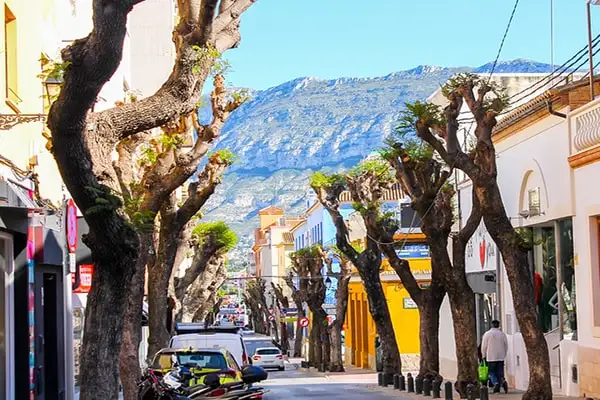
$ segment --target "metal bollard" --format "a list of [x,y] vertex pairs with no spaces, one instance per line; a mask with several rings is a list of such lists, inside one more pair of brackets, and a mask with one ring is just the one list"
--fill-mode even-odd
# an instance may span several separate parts
[[404,376],[402,375],[400,375],[399,380],[399,390],[401,391],[405,391],[406,389],[406,381]]
[[325,372],[325,364],[323,363],[319,363],[318,368],[318,372]]
[[489,398],[489,393],[487,385],[482,385],[480,389],[480,400],[488,400]]
[[423,392],[423,378],[419,377],[415,378],[415,393],[418,394],[422,394]]
[[390,380],[388,374],[384,373],[382,375],[382,385],[383,387],[387,387],[390,383]]
[[408,373],[407,378],[407,392],[412,393],[416,392],[415,391],[414,379],[410,373]]
[[467,387],[467,399],[470,400],[475,400],[476,398],[476,389],[475,385],[471,384],[470,383]]
[[378,386],[383,386],[383,373],[378,373],[377,376],[378,382]]
[[393,386],[395,390],[399,390],[399,381],[400,375],[398,374],[394,374],[393,379]]
[[448,382],[445,383],[444,388],[444,395],[445,400],[452,400],[453,398],[453,390],[452,383],[448,381]]
[[431,389],[432,383],[430,379],[426,378],[423,381],[423,386],[422,393],[423,391],[423,396],[431,396]]
[[440,398],[441,396],[441,385],[442,381],[440,379],[436,379],[433,381],[432,390],[432,398]]

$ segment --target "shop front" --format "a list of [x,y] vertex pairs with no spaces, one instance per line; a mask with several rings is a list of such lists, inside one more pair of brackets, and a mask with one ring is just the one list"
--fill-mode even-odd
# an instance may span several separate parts
[[0,181],[0,278],[0,299],[2,314],[0,325],[0,364],[5,372],[0,378],[0,397],[7,399],[58,399],[67,398],[66,362],[68,358],[65,345],[69,338],[65,333],[65,321],[70,317],[65,308],[65,277],[67,272],[63,266],[63,213],[59,210],[50,210],[37,203],[33,198],[32,182],[27,181],[15,182],[3,177]]

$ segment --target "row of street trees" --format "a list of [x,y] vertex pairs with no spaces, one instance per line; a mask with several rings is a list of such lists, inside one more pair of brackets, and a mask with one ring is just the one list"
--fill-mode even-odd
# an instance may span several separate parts
[[[51,107],[48,120],[52,150],[65,184],[90,227],[84,241],[91,250],[96,269],[87,303],[80,369],[81,399],[117,399],[120,375],[126,400],[137,397],[136,381],[140,374],[138,348],[141,336],[141,314],[144,289],[144,271],[148,271],[150,343],[149,354],[166,345],[169,339],[168,322],[169,308],[168,293],[185,315],[185,292],[209,266],[211,271],[216,268],[214,280],[223,279],[222,246],[209,255],[208,249],[215,240],[194,230],[199,210],[213,192],[224,170],[231,162],[230,154],[218,152],[207,158],[207,154],[230,113],[246,100],[242,93],[227,93],[224,85],[222,53],[240,43],[240,17],[256,0],[177,0],[178,23],[173,34],[176,53],[174,68],[168,79],[156,93],[145,99],[131,99],[108,110],[94,112],[93,107],[104,84],[111,78],[121,61],[129,11],[145,0],[93,0],[93,30],[87,37],[76,40],[62,51],[64,83],[60,94]],[[206,123],[198,122],[197,113],[205,80],[212,75],[214,89],[210,96],[212,119]],[[193,272],[176,281],[172,273],[190,251],[205,262],[193,264]],[[189,186],[188,198],[177,204],[176,191],[197,173],[197,181]],[[197,137],[191,150],[183,145],[193,137]],[[198,174],[203,159],[207,163]]]
[[[364,161],[346,174],[325,175],[319,172],[312,176],[311,185],[335,223],[337,249],[355,265],[362,279],[369,301],[369,309],[382,342],[384,372],[389,375],[401,373],[401,363],[397,344],[379,274],[383,253],[387,258],[418,307],[420,314],[421,359],[419,377],[439,378],[439,310],[445,295],[449,297],[455,333],[458,371],[455,387],[463,396],[469,383],[478,384],[476,327],[474,295],[466,280],[465,267],[465,249],[468,241],[482,220],[501,253],[510,283],[519,326],[525,342],[529,361],[530,382],[523,399],[552,399],[547,346],[539,324],[534,299],[533,281],[529,271],[527,256],[532,244],[512,226],[505,210],[498,185],[496,158],[492,135],[497,115],[508,106],[508,98],[500,87],[474,74],[459,74],[443,85],[443,93],[447,100],[445,107],[423,102],[408,104],[402,113],[396,135],[388,139],[379,159]],[[432,264],[431,285],[426,289],[419,286],[410,269],[409,261],[399,258],[393,237],[399,226],[392,214],[381,213],[382,196],[395,182],[399,182],[421,220],[421,228],[430,247]],[[455,189],[450,179],[455,168],[462,170],[472,181],[473,208],[465,224],[458,232],[451,232],[455,214],[453,203]],[[366,229],[366,247],[358,250],[349,241],[349,230],[340,211],[340,194],[349,190],[355,208],[363,218]],[[474,118],[475,146],[464,151],[457,136],[462,105],[467,105]]]
[[[317,244],[297,251],[290,255],[293,267],[284,278],[297,312],[297,321],[307,316],[305,309],[311,310],[312,318],[310,325],[308,359],[309,365],[334,372],[345,371],[342,355],[342,331],[348,304],[348,287],[351,275],[352,264],[335,248],[326,251]],[[261,278],[249,283],[244,294],[244,300],[250,311],[250,317],[255,332],[276,336],[283,351],[287,351],[288,341],[286,317],[277,312],[281,309],[290,307],[290,300],[281,286],[271,283],[270,290]],[[327,312],[323,307],[325,302],[327,285],[325,277],[338,279],[335,291],[336,306],[335,319],[330,325]],[[301,357],[303,348],[303,328],[297,322],[293,350],[294,357]],[[333,267],[334,262],[333,258],[337,258],[340,266],[339,271],[335,271]],[[267,300],[268,295],[272,295],[270,304]]]

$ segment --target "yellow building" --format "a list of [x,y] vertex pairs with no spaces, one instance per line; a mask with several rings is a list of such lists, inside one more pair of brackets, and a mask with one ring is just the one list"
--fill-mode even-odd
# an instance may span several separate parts
[[[403,368],[413,369],[418,367],[418,357],[420,345],[419,336],[419,313],[415,304],[386,259],[384,259],[380,276],[391,316],[396,338],[403,363]],[[345,362],[361,368],[374,369],[376,365],[376,358],[375,343],[377,335],[374,322],[370,314],[367,296],[362,282],[355,269],[349,285],[349,297],[347,314],[345,324]],[[431,265],[430,258],[407,258],[411,269],[417,280],[424,286],[428,284],[430,280]]]

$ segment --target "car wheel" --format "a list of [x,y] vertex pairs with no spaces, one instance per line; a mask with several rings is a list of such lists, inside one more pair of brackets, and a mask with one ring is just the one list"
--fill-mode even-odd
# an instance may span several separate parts
[[285,366],[282,366],[277,369],[280,371],[284,371],[285,370]]

